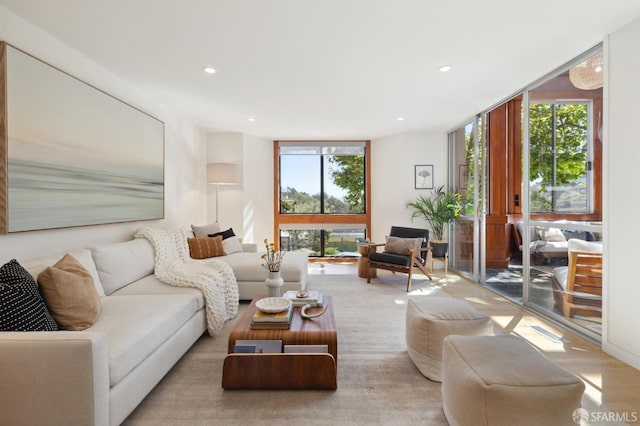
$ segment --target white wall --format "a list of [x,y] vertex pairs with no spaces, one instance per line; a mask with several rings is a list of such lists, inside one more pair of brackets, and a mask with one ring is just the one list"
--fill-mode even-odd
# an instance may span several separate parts
[[[242,194],[244,184],[242,158],[243,146],[243,137],[242,133],[220,132],[207,134],[207,152],[205,166],[206,168],[206,163],[230,163],[238,165],[240,172],[240,183],[237,185],[220,185],[218,188],[218,219],[222,229],[233,228],[235,233],[241,237],[243,234],[243,221],[241,216]],[[216,185],[208,185],[207,190],[207,223],[216,221]]]
[[[445,132],[428,133],[405,133],[371,141],[372,193],[372,240],[382,242],[392,225],[423,227],[429,226],[421,221],[412,222],[408,211],[404,206],[407,201],[412,200],[419,194],[429,195],[431,190],[415,190],[414,185],[414,165],[430,164],[434,166],[434,186],[446,185],[446,158],[447,152]],[[207,134],[207,162],[229,162],[242,165],[242,185],[221,187],[219,209],[220,223],[223,228],[230,227],[247,242],[261,243],[266,238],[273,242],[273,141],[245,134],[220,132]],[[215,217],[215,189],[211,184],[208,193],[208,220],[213,221]]]
[[276,240],[273,229],[274,218],[273,159],[273,141],[244,134],[244,175],[245,183],[244,188],[243,211],[245,241],[258,243],[258,249],[262,250],[262,241],[266,238],[271,242]]
[[[207,162],[225,162],[237,164],[241,171],[241,181],[240,185],[219,186],[219,218],[220,226],[224,229],[231,227],[238,236],[242,237],[244,242],[260,243],[266,238],[273,242],[273,141],[241,133],[221,132],[207,133]],[[209,185],[207,193],[208,222],[215,221],[215,204],[216,196],[215,185]]]
[[637,265],[638,256],[635,250],[640,240],[640,228],[637,224],[640,207],[637,172],[640,155],[640,136],[637,117],[640,110],[640,57],[637,53],[640,42],[640,19],[612,34],[605,45],[609,61],[608,74],[605,97],[608,101],[604,123],[608,127],[604,147],[605,172],[604,181],[605,208],[604,227],[605,258],[604,273],[604,313],[603,350],[640,369],[640,333],[638,311],[640,300],[640,276]]
[[62,254],[73,249],[105,243],[130,239],[135,231],[142,226],[160,226],[166,224],[187,224],[204,219],[203,190],[202,181],[204,172],[198,160],[204,153],[204,140],[191,124],[181,121],[152,100],[106,70],[0,6],[0,39],[9,43],[71,74],[156,117],[165,122],[165,219],[161,220],[44,231],[27,232],[0,236],[0,265],[13,258],[24,260],[44,255],[58,253]]
[[430,195],[431,190],[415,189],[414,180],[414,165],[434,165],[434,187],[446,184],[446,161],[447,152],[446,135],[444,131],[431,133],[407,133],[395,135],[371,141],[371,169],[373,194],[372,195],[372,228],[371,239],[375,242],[383,243],[392,225],[401,226],[429,228],[428,224],[421,220],[411,221],[409,212],[405,207],[405,202],[414,200],[418,195]]

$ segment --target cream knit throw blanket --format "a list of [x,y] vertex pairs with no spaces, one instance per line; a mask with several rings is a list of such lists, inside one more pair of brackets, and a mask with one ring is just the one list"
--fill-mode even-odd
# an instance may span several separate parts
[[212,336],[222,329],[225,322],[235,317],[238,311],[239,297],[237,282],[232,268],[225,262],[214,259],[195,260],[190,258],[186,234],[178,228],[142,228],[136,233],[135,238],[145,238],[155,247],[155,276],[164,283],[180,287],[193,287],[202,291],[206,305],[206,313],[208,333]]

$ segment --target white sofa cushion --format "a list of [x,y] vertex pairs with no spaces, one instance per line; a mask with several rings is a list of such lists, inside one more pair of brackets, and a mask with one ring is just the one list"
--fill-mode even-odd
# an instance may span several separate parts
[[91,249],[96,268],[101,279],[105,294],[109,295],[120,288],[148,275],[153,274],[155,262],[155,253],[153,247],[148,240],[140,238],[124,242],[98,246]]
[[179,287],[164,283],[157,279],[155,275],[148,275],[112,293],[112,296],[139,295],[147,295],[162,294],[166,295],[171,294],[186,294],[193,295],[197,300],[199,309],[204,308],[205,302],[203,294],[199,289],[188,287]]
[[[105,297],[105,292],[90,250],[88,249],[80,249],[69,252],[90,274],[97,292],[100,297]],[[54,255],[25,261],[20,261],[20,263],[34,278],[35,281],[40,274],[48,267],[52,266],[62,259],[65,255]]]
[[102,299],[102,310],[97,322],[86,331],[104,332],[107,336],[109,352],[109,366],[110,386],[114,386],[169,338],[199,310],[197,298],[188,294],[173,294],[169,295],[144,295],[110,296]]
[[[263,261],[258,253],[252,253],[240,252],[218,258],[227,263],[232,267],[238,283],[245,282],[257,282],[264,281],[267,277],[267,271],[262,265]],[[283,258],[280,271],[284,281],[289,282],[305,282],[307,275],[308,254],[301,252],[287,252]]]

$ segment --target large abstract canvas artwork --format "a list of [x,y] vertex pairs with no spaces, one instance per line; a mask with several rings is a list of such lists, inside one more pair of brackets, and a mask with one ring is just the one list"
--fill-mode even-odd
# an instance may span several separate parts
[[0,232],[5,233],[164,218],[164,126],[163,122],[109,95],[102,91],[3,42],[0,47],[3,87],[0,91],[1,116],[0,120],[0,166]]

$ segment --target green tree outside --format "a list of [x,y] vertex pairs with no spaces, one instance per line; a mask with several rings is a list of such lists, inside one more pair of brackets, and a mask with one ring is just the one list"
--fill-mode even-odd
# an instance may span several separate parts
[[348,207],[347,211],[338,211],[341,213],[361,213],[365,212],[365,180],[364,159],[364,155],[336,155],[334,156],[328,156],[329,172],[335,184],[346,191],[345,200]]
[[[583,179],[586,174],[586,164],[588,157],[588,140],[587,136],[588,122],[588,108],[586,103],[552,104],[531,104],[529,113],[530,165],[530,181],[534,184],[531,189],[531,211],[538,212],[548,212],[557,211],[562,204],[567,204],[570,210],[575,203],[586,206],[586,187]],[[559,197],[555,190],[558,186],[572,188]],[[554,110],[555,112],[555,150],[554,147]]]

